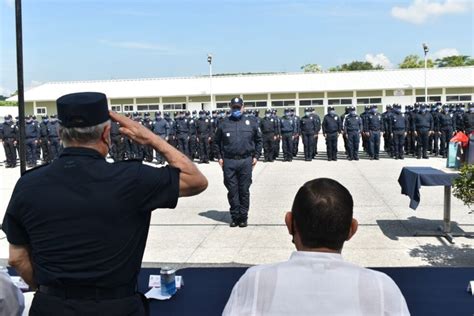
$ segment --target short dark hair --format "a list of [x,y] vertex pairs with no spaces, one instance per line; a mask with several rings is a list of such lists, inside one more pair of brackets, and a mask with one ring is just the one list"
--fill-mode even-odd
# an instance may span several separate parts
[[310,248],[319,248],[323,247],[335,250],[341,250],[345,241],[347,240],[352,220],[353,212],[353,200],[349,191],[337,181],[326,178],[319,178],[307,182],[300,188],[295,197],[292,208],[293,220],[293,224],[300,236],[303,246]]

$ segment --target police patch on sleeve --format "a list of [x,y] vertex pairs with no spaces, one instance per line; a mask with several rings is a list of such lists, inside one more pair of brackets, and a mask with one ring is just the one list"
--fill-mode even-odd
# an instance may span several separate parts
[[230,133],[226,133],[226,137],[230,137]]

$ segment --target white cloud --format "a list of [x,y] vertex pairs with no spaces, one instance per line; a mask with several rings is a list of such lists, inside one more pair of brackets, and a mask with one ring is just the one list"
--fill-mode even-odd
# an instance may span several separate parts
[[4,0],[5,3],[8,7],[13,8],[15,7],[15,0]]
[[115,41],[103,40],[99,40],[100,43],[110,46],[115,47],[121,48],[130,49],[149,50],[156,51],[162,54],[170,54],[170,55],[179,53],[175,50],[176,49],[167,46],[159,45],[152,43],[143,42],[125,41]]
[[13,91],[5,87],[1,86],[0,87],[0,96],[4,96],[9,97],[11,94],[12,92]]
[[365,56],[365,60],[373,65],[374,67],[378,65],[382,66],[385,69],[391,69],[393,68],[393,64],[391,62],[388,57],[387,57],[382,53],[380,53],[375,55],[371,54],[366,54]]
[[440,16],[446,14],[452,14],[465,12],[472,9],[472,4],[470,4],[469,0],[446,0],[443,2],[435,2],[431,0],[415,0],[412,4],[407,7],[393,7],[391,11],[391,15],[396,18],[404,21],[416,24],[422,24],[430,18]]
[[454,48],[443,48],[433,53],[430,57],[435,60],[435,59],[439,59],[450,56],[455,56],[460,55],[458,50]]

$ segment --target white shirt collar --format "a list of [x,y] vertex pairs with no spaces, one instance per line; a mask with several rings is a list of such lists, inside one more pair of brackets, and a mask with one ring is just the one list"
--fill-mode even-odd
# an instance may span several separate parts
[[339,253],[318,252],[314,251],[294,251],[291,255],[289,260],[291,261],[296,260],[312,260],[310,259],[317,260],[334,260],[343,261],[343,256]]

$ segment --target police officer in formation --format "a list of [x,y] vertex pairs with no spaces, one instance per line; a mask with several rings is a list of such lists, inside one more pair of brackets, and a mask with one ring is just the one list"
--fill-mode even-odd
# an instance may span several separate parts
[[34,122],[32,115],[27,115],[25,122],[25,137],[26,159],[27,167],[35,167],[37,163],[37,147],[40,135],[39,127],[36,122]]
[[347,137],[348,151],[348,160],[359,160],[358,150],[359,150],[360,135],[363,131],[363,126],[362,119],[356,114],[356,110],[354,106],[350,106],[349,114],[345,117],[344,122],[344,133]]
[[390,118],[387,133],[390,134],[390,137],[393,141],[393,157],[396,159],[404,159],[404,146],[405,140],[409,127],[409,118],[401,112],[401,105],[393,105],[393,112]]
[[39,143],[42,154],[42,160],[44,164],[46,164],[50,163],[52,159],[51,157],[51,153],[49,136],[48,129],[49,119],[48,115],[44,115],[40,124],[39,125],[40,134]]
[[199,162],[209,164],[211,151],[210,148],[211,135],[212,125],[211,121],[207,115],[205,111],[201,110],[199,113],[199,118],[195,121],[196,135],[196,139],[199,146]]
[[307,108],[305,110],[305,114],[300,120],[300,128],[299,128],[303,143],[304,147],[304,153],[305,161],[312,161],[312,160],[316,153],[317,147],[317,143],[315,146],[315,142],[317,142],[317,136],[321,128],[321,123],[318,115],[313,115],[311,109]]
[[253,121],[243,116],[244,104],[242,98],[236,97],[230,101],[231,114],[229,118],[223,120],[217,129],[215,139],[216,152],[224,174],[224,184],[228,191],[228,199],[230,206],[231,222],[229,227],[246,227],[250,202],[250,194],[249,189],[252,182],[252,171],[258,160],[262,149],[262,138],[259,126]]
[[442,111],[437,115],[438,125],[438,130],[440,141],[440,146],[439,153],[443,158],[447,157],[449,141],[454,136],[456,129],[456,124],[454,114],[450,110],[449,105],[445,104],[442,109]]
[[19,130],[16,124],[14,123],[11,115],[4,116],[4,121],[1,126],[0,133],[0,139],[2,142],[5,151],[6,161],[6,168],[13,168],[16,166],[17,156],[16,148],[15,147],[19,138]]
[[[385,133],[383,134],[384,142],[384,151],[387,152],[390,157],[393,157],[393,144],[392,139],[390,133]],[[388,105],[386,106],[386,110],[382,115],[382,119],[384,126],[384,130],[388,131],[390,122],[391,120],[391,116],[393,115],[392,110],[392,105]]]
[[185,117],[185,112],[183,111],[181,112],[180,112],[176,120],[176,134],[178,146],[178,149],[184,154],[190,158],[191,158],[191,154],[189,149],[190,129],[190,124],[189,119]]
[[297,127],[294,120],[290,115],[290,110],[285,108],[284,115],[281,119],[281,133],[282,141],[283,161],[291,162],[293,158],[293,152],[294,138],[297,133]]
[[[153,148],[150,146],[142,146],[143,150],[143,157],[144,161],[151,162],[153,161]],[[150,113],[148,112],[146,112],[144,113],[143,124],[147,129],[152,130],[153,130],[153,122],[150,118]]]
[[467,106],[469,106],[469,110],[468,112],[463,114],[463,128],[465,132],[468,136],[472,134],[474,131],[474,103],[471,103]]
[[265,116],[260,121],[260,128],[262,135],[263,140],[264,162],[274,162],[274,143],[278,135],[278,126],[276,121],[272,114],[272,110],[268,109],[265,112]]
[[[159,110],[158,112],[155,112],[155,120],[152,124],[152,128],[151,129],[155,135],[159,135],[158,136],[166,141],[169,141],[170,133],[170,125],[168,121],[164,118],[163,118],[162,114]],[[157,161],[158,164],[163,164],[166,162],[165,161],[163,157],[159,152],[160,151],[155,151],[155,157]]]
[[50,146],[51,154],[51,160],[57,159],[58,158],[61,151],[61,145],[59,137],[59,125],[57,117],[58,116],[54,114],[50,116],[50,121],[48,125],[48,133]]
[[433,132],[434,125],[433,116],[429,113],[426,105],[420,105],[420,113],[416,114],[414,118],[413,124],[415,132],[415,136],[417,137],[417,159],[423,158],[424,159],[429,159],[428,155],[429,137]]
[[337,155],[338,137],[342,130],[342,121],[337,114],[334,107],[330,106],[328,109],[328,113],[324,117],[322,125],[323,135],[326,139],[327,157],[328,161],[337,161]]
[[378,112],[378,107],[374,104],[365,115],[364,124],[364,134],[367,141],[366,148],[369,154],[370,160],[379,160],[380,145],[381,135],[384,131],[384,126],[381,115]]

